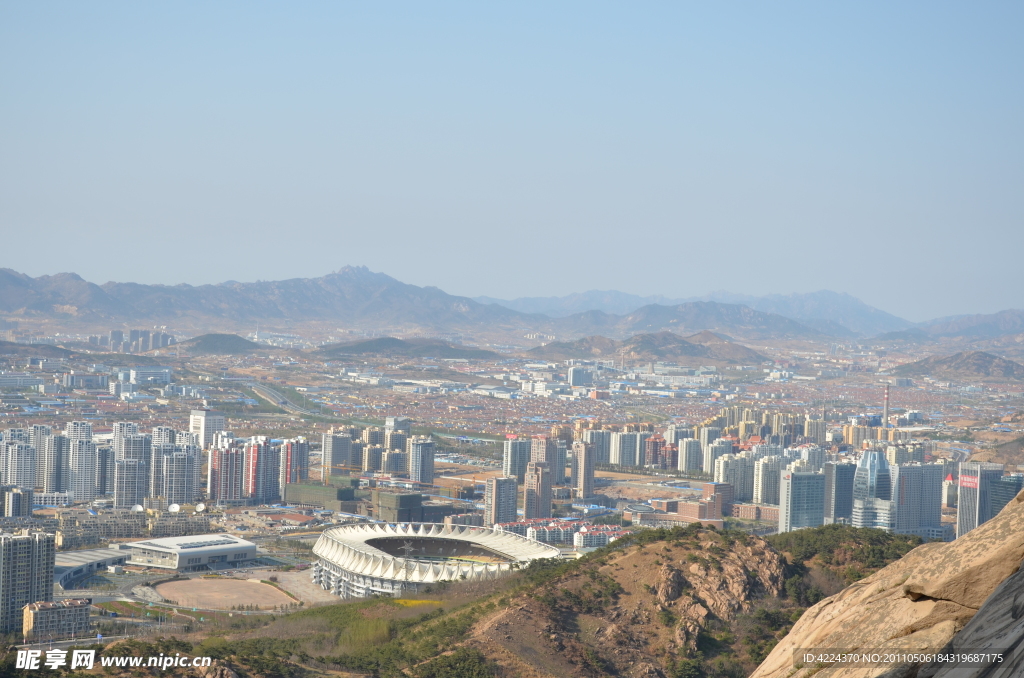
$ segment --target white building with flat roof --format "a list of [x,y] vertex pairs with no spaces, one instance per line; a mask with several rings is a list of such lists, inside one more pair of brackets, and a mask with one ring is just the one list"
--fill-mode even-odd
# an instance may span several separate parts
[[129,565],[170,569],[184,572],[189,571],[212,570],[238,567],[249,563],[258,557],[256,544],[237,537],[225,534],[208,534],[177,537],[157,538],[128,544],[130,550]]

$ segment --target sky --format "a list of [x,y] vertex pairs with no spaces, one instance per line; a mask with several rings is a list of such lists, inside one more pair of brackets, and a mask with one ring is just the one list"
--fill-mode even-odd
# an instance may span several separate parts
[[0,265],[35,276],[72,270],[89,280],[172,284],[316,277],[349,265],[363,265],[406,282],[469,296],[552,296],[597,288],[684,298],[722,289],[743,295],[838,290],[911,320],[1024,307],[1024,39],[1024,2],[878,2],[836,3],[356,2],[0,2]]

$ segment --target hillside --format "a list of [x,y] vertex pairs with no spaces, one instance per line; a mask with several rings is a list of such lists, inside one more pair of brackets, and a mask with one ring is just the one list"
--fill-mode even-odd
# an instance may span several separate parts
[[773,547],[785,554],[788,560],[796,565],[828,572],[838,577],[847,585],[863,579],[890,563],[900,559],[923,542],[920,538],[912,535],[897,535],[880,530],[856,528],[846,525],[832,524],[809,530],[798,530],[791,532],[771,535],[766,539]]
[[685,338],[667,330],[653,333],[635,335],[623,341],[618,341],[601,336],[593,336],[570,342],[554,342],[527,351],[528,356],[549,360],[561,360],[573,358],[598,359],[624,359],[628,362],[646,361],[696,362],[700,360],[708,362],[718,361],[736,363],[759,363],[765,358],[752,350],[706,331]]
[[328,345],[316,350],[315,354],[323,358],[336,358],[341,356],[370,354],[409,357],[430,357],[446,359],[490,359],[500,357],[496,352],[450,344],[441,340],[416,338],[405,340],[392,337],[384,337],[354,342]]
[[250,353],[259,348],[260,345],[234,334],[205,334],[181,343],[177,346],[196,354],[231,355],[237,355]]
[[0,341],[0,355],[55,358],[66,358],[74,354],[74,351],[48,344],[23,344],[5,341]]
[[1024,379],[1024,365],[986,352],[978,351],[966,351],[947,356],[932,357],[899,366],[891,371],[894,375],[913,377],[927,376],[943,379],[982,379],[987,378]]

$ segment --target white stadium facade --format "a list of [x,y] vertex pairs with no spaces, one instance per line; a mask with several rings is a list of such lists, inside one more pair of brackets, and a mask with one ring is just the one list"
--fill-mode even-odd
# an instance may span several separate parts
[[312,581],[344,599],[378,595],[398,597],[404,592],[418,592],[431,585],[446,581],[496,579],[534,560],[560,557],[557,548],[517,535],[477,526],[429,524],[378,524],[352,525],[329,529],[321,535],[314,548],[318,560],[312,569]]

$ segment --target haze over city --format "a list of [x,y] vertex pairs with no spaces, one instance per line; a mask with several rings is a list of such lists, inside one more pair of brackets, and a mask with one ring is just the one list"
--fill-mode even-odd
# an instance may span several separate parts
[[[1020,4],[870,3],[847,7],[806,3],[725,7],[662,3],[636,9],[610,3],[563,3],[557,6],[445,3],[380,7],[310,3],[298,9],[266,3],[131,5],[112,3],[49,5],[6,3],[0,25],[0,149],[0,213],[6,241],[0,264],[35,276],[73,270],[89,280],[172,284],[315,277],[351,263],[465,296],[557,296],[596,288],[688,298],[718,290],[757,295],[834,289],[913,321],[1024,306],[1015,255],[1024,245],[1022,180]],[[43,234],[74,259],[29,255]],[[188,256],[114,256],[123,246],[149,251],[190,251]]]

